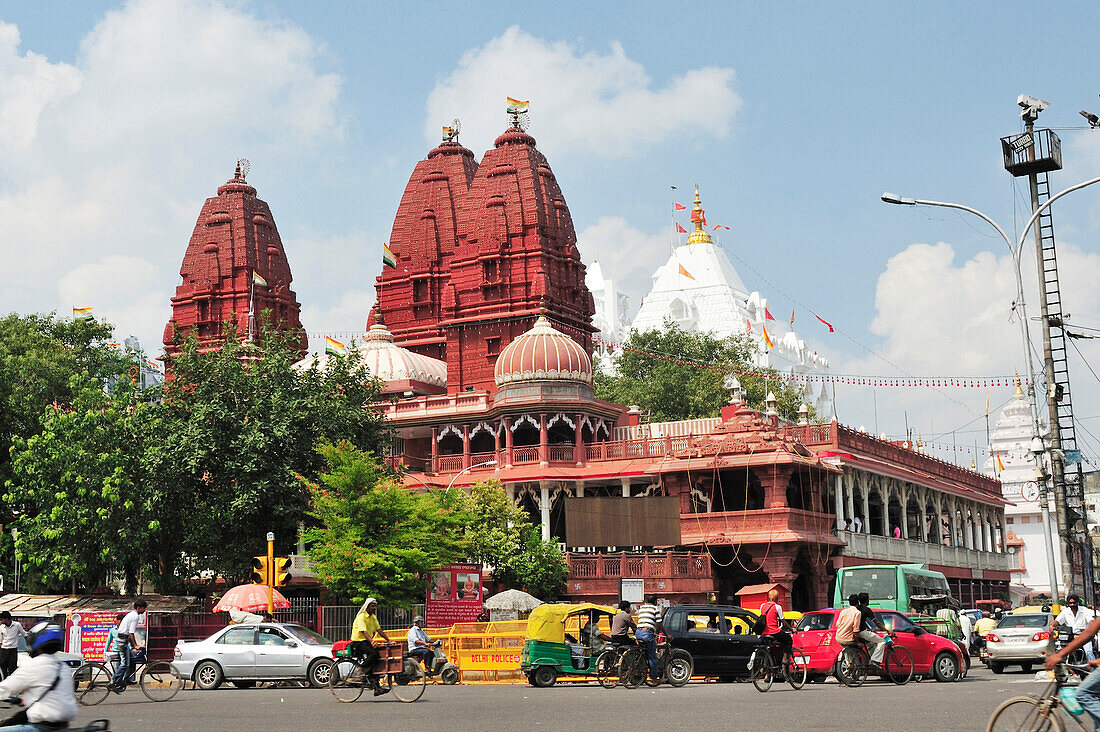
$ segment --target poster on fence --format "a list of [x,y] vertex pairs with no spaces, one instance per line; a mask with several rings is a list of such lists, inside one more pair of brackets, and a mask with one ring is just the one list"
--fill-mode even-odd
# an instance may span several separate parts
[[74,612],[69,615],[67,624],[67,652],[81,655],[86,659],[99,661],[103,659],[108,633],[116,625],[116,612]]
[[428,627],[438,627],[451,625],[457,622],[474,622],[482,610],[481,568],[477,565],[455,564],[431,572],[430,583],[426,600],[426,623]]

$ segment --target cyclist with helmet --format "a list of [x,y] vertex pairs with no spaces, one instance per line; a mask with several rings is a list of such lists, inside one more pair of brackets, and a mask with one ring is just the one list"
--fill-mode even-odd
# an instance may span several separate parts
[[43,621],[34,626],[28,633],[28,650],[31,658],[0,684],[0,698],[22,697],[23,710],[1,723],[0,732],[37,732],[64,728],[77,717],[77,706],[71,672],[68,666],[54,655],[63,649],[63,632],[57,624]]

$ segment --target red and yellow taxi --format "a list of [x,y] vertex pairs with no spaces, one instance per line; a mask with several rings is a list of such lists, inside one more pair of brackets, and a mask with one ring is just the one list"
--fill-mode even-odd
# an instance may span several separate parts
[[[939,681],[952,681],[958,678],[960,668],[965,668],[961,651],[958,645],[950,640],[925,630],[898,612],[875,609],[875,613],[885,627],[895,632],[895,641],[910,651],[913,657],[914,674],[922,676],[933,676]],[[806,613],[798,625],[793,637],[794,646],[800,648],[809,661],[808,672],[811,679],[821,681],[832,673],[836,658],[842,648],[835,638],[835,623],[840,610],[830,608]]]

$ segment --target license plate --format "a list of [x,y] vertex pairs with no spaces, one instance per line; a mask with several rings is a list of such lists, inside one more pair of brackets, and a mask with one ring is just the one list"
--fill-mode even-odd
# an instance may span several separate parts
[[1023,643],[1028,639],[1024,638],[1014,638],[1008,637],[1001,640],[1006,644],[1019,644]]
[[794,655],[792,658],[792,662],[797,665],[804,665],[808,664],[809,660],[807,656],[798,655]]

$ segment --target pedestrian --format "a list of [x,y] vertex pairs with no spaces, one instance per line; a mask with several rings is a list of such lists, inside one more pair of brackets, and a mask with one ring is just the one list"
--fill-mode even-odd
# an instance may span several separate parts
[[651,678],[658,679],[657,667],[656,636],[658,630],[665,632],[660,619],[660,612],[656,605],[657,599],[655,595],[649,595],[639,609],[635,637],[638,642],[646,650]]
[[139,599],[134,601],[132,610],[126,614],[118,626],[116,635],[119,655],[119,662],[108,688],[117,693],[121,693],[129,682],[133,669],[133,654],[141,650],[140,638],[137,634],[138,627],[145,624],[147,604],[144,600]]
[[4,678],[9,676],[16,670],[18,663],[18,640],[20,636],[27,637],[27,633],[21,624],[17,621],[13,621],[11,613],[3,610],[0,614],[0,672]]
[[973,626],[973,621],[967,611],[959,614],[960,627],[964,638],[965,647],[969,650],[972,646]]

